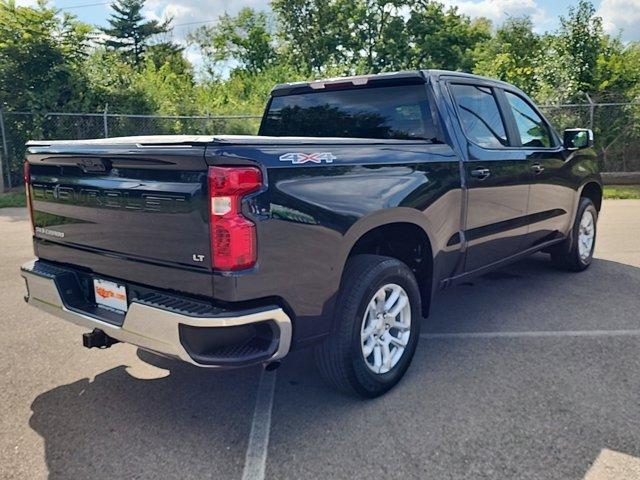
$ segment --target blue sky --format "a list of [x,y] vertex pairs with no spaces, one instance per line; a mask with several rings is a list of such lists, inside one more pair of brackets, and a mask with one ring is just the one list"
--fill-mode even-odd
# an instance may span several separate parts
[[[490,18],[495,24],[499,24],[508,16],[519,16],[525,14],[531,16],[537,31],[542,32],[555,29],[558,24],[558,17],[565,14],[570,6],[576,4],[578,0],[440,0],[446,4],[458,6],[461,11],[473,17],[482,16]],[[182,40],[188,31],[204,23],[214,23],[218,15],[226,11],[231,14],[246,6],[261,9],[268,9],[268,0],[147,0],[145,14],[150,18],[165,18],[171,15],[174,19],[176,40]],[[598,14],[603,17],[606,30],[615,35],[621,31],[623,40],[640,40],[640,0],[595,0],[594,4],[598,10]],[[109,4],[102,0],[50,0],[50,4],[75,14],[82,20],[97,25],[105,25],[109,12]],[[17,0],[18,4],[35,4],[37,0]]]

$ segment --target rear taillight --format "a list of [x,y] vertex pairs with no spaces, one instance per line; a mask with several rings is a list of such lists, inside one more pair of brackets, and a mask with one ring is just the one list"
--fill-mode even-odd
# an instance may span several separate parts
[[30,165],[28,161],[24,161],[23,176],[27,206],[30,217],[32,234],[35,234],[35,229],[32,200],[30,189],[30,183],[31,179],[30,172]]
[[242,215],[241,203],[244,196],[259,189],[262,184],[262,178],[261,171],[254,167],[210,167],[208,175],[210,203],[210,220],[212,265],[215,270],[232,271],[250,268],[256,263],[257,255],[257,245],[255,224]]

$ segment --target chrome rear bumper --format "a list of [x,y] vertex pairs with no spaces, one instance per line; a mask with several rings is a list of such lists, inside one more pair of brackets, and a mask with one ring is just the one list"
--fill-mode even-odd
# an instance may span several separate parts
[[202,355],[190,354],[184,343],[184,336],[181,340],[180,326],[206,328],[215,335],[215,329],[220,329],[268,322],[275,325],[274,352],[270,352],[266,358],[256,359],[253,363],[260,363],[280,359],[288,353],[291,345],[292,329],[290,317],[280,307],[272,307],[244,312],[225,312],[211,317],[191,316],[142,303],[133,299],[121,325],[116,325],[68,307],[63,300],[55,274],[39,271],[35,266],[36,262],[30,262],[22,266],[21,273],[26,282],[28,291],[25,300],[30,304],[42,310],[79,326],[89,329],[100,329],[114,339],[165,355],[181,359],[192,364],[203,367],[237,366],[229,363],[201,362]]

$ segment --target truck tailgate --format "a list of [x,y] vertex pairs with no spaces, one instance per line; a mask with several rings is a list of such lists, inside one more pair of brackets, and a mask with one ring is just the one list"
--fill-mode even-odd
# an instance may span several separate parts
[[[40,258],[87,268],[95,273],[158,287],[211,296],[212,292],[209,231],[207,208],[207,166],[204,158],[205,144],[187,139],[178,142],[164,143],[162,137],[155,137],[152,143],[143,144],[138,139],[70,142],[30,143],[28,157],[36,252]],[[173,277],[176,270],[181,271],[179,283]]]

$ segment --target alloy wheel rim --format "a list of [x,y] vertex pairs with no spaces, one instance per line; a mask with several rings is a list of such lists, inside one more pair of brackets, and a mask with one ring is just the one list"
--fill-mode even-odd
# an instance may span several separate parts
[[377,374],[385,374],[395,367],[402,357],[407,347],[411,333],[411,308],[408,295],[402,287],[396,284],[386,284],[378,290],[368,304],[364,314],[360,332],[361,344],[361,351],[367,366],[371,371]]
[[585,210],[580,221],[578,235],[578,250],[580,258],[584,263],[588,260],[592,253],[595,235],[595,226],[594,217],[591,211]]

